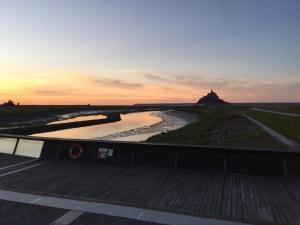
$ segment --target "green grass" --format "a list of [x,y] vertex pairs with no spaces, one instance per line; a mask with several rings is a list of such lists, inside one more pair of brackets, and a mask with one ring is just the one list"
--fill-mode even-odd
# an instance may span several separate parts
[[283,105],[281,106],[270,106],[258,107],[266,110],[268,110],[280,112],[291,113],[300,114],[300,106],[287,106]]
[[42,119],[46,118],[50,118],[51,116],[58,115],[66,114],[80,111],[89,110],[95,110],[98,108],[97,106],[79,105],[78,106],[74,105],[66,106],[68,105],[19,105],[21,106],[9,107],[5,107],[1,106],[0,109],[0,126],[9,126],[15,122],[21,122],[19,123],[26,122],[32,120]]
[[9,116],[13,115],[14,116],[18,115],[22,116],[40,114],[62,113],[67,113],[79,110],[86,110],[91,108],[93,107],[85,106],[59,106],[43,105],[45,106],[37,105],[38,106],[32,105],[21,105],[23,106],[9,107],[0,107],[0,116]]
[[258,111],[250,111],[246,114],[248,115],[259,121],[263,123],[267,126],[271,128],[289,138],[299,143],[300,143],[300,117],[281,115],[264,112]]
[[225,106],[227,107],[197,107],[199,108],[185,110],[186,112],[197,113],[201,119],[197,122],[186,126],[180,129],[151,137],[146,141],[150,142],[165,143],[189,144],[212,145],[246,147],[273,148],[281,148],[282,146],[275,141],[268,135],[258,127],[243,117],[241,114],[249,109],[245,107]]

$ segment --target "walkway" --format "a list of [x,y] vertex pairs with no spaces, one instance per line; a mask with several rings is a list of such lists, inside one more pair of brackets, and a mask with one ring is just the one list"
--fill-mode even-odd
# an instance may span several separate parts
[[39,195],[27,194],[16,192],[6,191],[0,190],[0,199],[10,201],[29,204],[31,205],[52,207],[62,209],[69,210],[50,224],[54,225],[62,224],[66,225],[71,224],[78,218],[87,213],[114,216],[124,218],[135,220],[161,224],[174,225],[246,225],[246,223],[241,223],[210,218],[205,218],[173,213],[130,207],[118,205],[106,204],[86,201],[72,200],[64,198],[56,198]]
[[265,112],[276,114],[288,116],[291,116],[300,117],[300,114],[290,113],[281,112],[269,110],[266,110],[258,108],[252,108],[252,110],[260,111]]
[[246,116],[246,112],[242,114],[243,116],[257,125],[263,130],[273,137],[274,138],[279,142],[283,144],[292,148],[297,148],[295,147],[299,145],[297,143],[293,141],[279,133],[269,127],[268,127],[262,123],[247,115]]

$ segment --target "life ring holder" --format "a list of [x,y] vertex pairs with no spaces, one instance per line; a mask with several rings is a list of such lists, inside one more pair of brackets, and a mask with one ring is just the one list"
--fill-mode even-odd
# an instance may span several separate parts
[[[76,160],[77,159],[81,157],[84,151],[84,149],[82,145],[80,144],[72,144],[69,150],[68,151],[69,158]],[[79,150],[80,151],[76,152],[73,150],[77,148],[79,148]]]

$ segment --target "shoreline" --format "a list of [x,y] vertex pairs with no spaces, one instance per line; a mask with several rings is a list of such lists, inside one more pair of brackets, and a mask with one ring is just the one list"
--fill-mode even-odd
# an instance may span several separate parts
[[107,117],[102,119],[87,120],[79,121],[64,123],[51,124],[43,125],[35,125],[31,126],[14,128],[10,129],[5,129],[5,133],[12,134],[29,135],[33,135],[43,133],[51,132],[55,131],[64,130],[83,127],[96,125],[116,122],[121,120],[120,115],[120,113],[107,113]]
[[129,141],[127,140],[134,141],[147,141],[148,138],[152,136],[181,128],[191,123],[198,121],[198,114],[187,113],[179,111],[170,110],[168,111],[161,111],[153,112],[152,115],[155,116],[160,117],[161,121],[152,125],[129,130],[115,133],[103,136],[95,139],[104,140],[117,140],[121,141],[124,140]]
[[28,128],[38,126],[44,126],[51,125],[50,123],[72,119],[74,118],[87,116],[100,115],[107,116],[112,113],[120,113],[120,114],[136,112],[137,111],[131,110],[94,110],[90,111],[83,111],[68,113],[62,114],[58,114],[46,116],[42,118],[37,119],[33,119],[26,122],[19,122],[15,121],[11,122],[11,126],[0,126],[0,131],[10,130],[11,129]]
[[[160,118],[160,121],[146,126],[140,127],[135,128],[110,134],[103,136],[96,137],[93,139],[104,140],[136,141],[147,141],[150,137],[167,132],[181,128],[191,123],[198,121],[198,115],[196,114],[179,111],[171,110],[166,111],[155,111],[151,112],[151,115]],[[76,128],[101,124],[103,123],[107,123],[107,119],[111,122],[109,117],[111,117],[112,112],[110,113],[98,110],[96,111],[87,111],[71,113],[60,115],[55,115],[57,119],[53,119],[50,121],[61,121],[66,120],[71,118],[75,118],[83,116],[96,115],[104,115],[108,116],[106,119],[88,120],[79,121],[67,123],[63,123],[51,124],[45,123],[36,125],[36,123],[31,124],[31,125],[15,127],[4,128],[0,129],[1,132],[24,134],[31,135],[59,130],[63,130],[67,129]],[[123,114],[128,114],[136,112],[132,110],[112,110],[117,111]]]

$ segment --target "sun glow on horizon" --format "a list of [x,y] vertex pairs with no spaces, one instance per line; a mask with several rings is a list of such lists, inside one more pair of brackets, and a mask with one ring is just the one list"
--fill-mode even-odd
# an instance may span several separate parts
[[[295,101],[300,101],[297,91],[298,86],[294,86],[291,84],[280,84],[276,82],[254,80],[238,78],[232,79],[218,79],[214,80],[207,77],[195,76],[187,76],[174,78],[174,76],[139,74],[139,80],[133,76],[129,79],[130,75],[115,76],[110,74],[109,78],[105,75],[93,76],[62,72],[47,73],[37,73],[30,75],[12,75],[6,76],[0,75],[0,100],[4,101],[11,99],[22,104],[89,104],[102,105],[150,103],[188,103],[195,102],[212,88],[225,100],[231,102],[239,102],[288,101],[291,95],[296,96]],[[281,95],[278,90],[284,91],[285,95]]]

